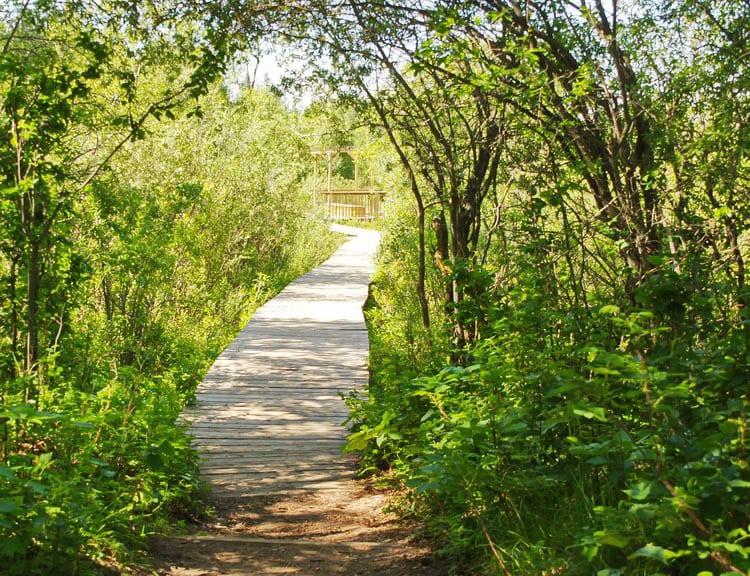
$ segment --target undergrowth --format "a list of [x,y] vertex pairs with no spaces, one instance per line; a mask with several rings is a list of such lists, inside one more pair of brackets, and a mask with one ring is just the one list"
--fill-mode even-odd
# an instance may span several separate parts
[[[555,310],[544,293],[519,280],[514,290],[492,296],[483,337],[459,355],[450,354],[448,337],[414,331],[414,307],[400,306],[401,285],[393,277],[394,263],[384,256],[367,313],[371,331],[371,380],[368,398],[352,399],[355,425],[348,449],[361,451],[364,469],[397,482],[409,492],[401,511],[418,515],[457,575],[691,575],[746,574],[750,568],[750,471],[747,460],[748,332],[746,316],[722,326],[692,323],[676,326],[676,315],[666,315],[647,284],[639,292],[640,305],[628,307],[602,303],[587,310]],[[700,306],[698,295],[684,306]]]

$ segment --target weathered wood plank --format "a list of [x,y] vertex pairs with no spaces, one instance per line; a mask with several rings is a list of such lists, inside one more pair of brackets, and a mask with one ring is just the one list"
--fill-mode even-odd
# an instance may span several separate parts
[[[196,404],[207,403],[215,401],[233,400],[237,398],[244,398],[248,401],[241,403],[245,405],[268,398],[286,398],[294,390],[286,390],[278,388],[271,388],[264,390],[248,390],[240,388],[233,388],[231,389],[219,389],[197,395]],[[335,389],[331,389],[325,392],[318,390],[312,391],[308,390],[303,399],[295,399],[296,402],[305,401],[313,403],[323,403],[335,408],[346,408],[341,398],[341,392]],[[296,388],[297,393],[301,395],[304,393],[304,388]],[[342,391],[345,387],[341,386]]]
[[[250,450],[255,451],[262,450],[257,442],[250,444],[245,440],[239,440],[232,438],[223,438],[221,439],[204,439],[193,443],[199,453],[206,454],[209,452],[217,454],[228,453],[232,453],[239,454],[246,453]],[[300,442],[291,442],[287,439],[274,439],[272,440],[265,440],[262,444],[270,454],[283,454],[286,452],[292,452],[300,446]],[[340,438],[314,438],[316,449],[328,449],[332,452],[341,447],[341,442]]]
[[[217,465],[222,466],[228,464],[242,464],[251,463],[261,465],[270,461],[292,464],[304,462],[311,466],[318,463],[337,463],[344,462],[348,465],[355,461],[355,457],[351,455],[347,457],[342,457],[334,462],[330,460],[330,454],[320,451],[311,453],[304,451],[292,451],[291,447],[286,447],[286,450],[277,450],[274,452],[260,452],[249,454],[245,452],[239,453],[220,451],[211,453],[209,459],[204,454],[204,461],[206,465]],[[269,457],[272,453],[274,457]]]
[[355,391],[362,395],[368,381],[367,366],[369,344],[361,308],[367,296],[372,260],[379,238],[377,232],[349,229],[352,237],[332,258],[313,271],[297,279],[275,298],[259,309],[234,341],[218,358],[197,390],[195,404],[184,412],[183,418],[189,425],[194,445],[202,455],[202,475],[218,494],[245,495],[277,491],[325,489],[354,476],[355,466],[352,456],[342,456],[341,449],[349,432],[344,424],[349,411],[342,397]]
[[212,429],[206,429],[196,430],[195,435],[205,439],[230,438],[239,440],[246,439],[266,438],[270,439],[275,438],[293,437],[303,439],[307,436],[316,438],[320,437],[337,438],[342,439],[342,431],[335,425],[327,426],[314,423],[318,425],[304,425],[288,426],[281,430],[275,430],[272,425],[262,424],[253,427],[249,427],[243,430],[235,429],[228,431]]
[[[206,404],[194,416],[186,417],[187,422],[193,422],[194,427],[199,428],[205,424],[211,425],[254,424],[260,422],[267,422],[271,419],[280,426],[292,422],[304,420],[328,420],[339,424],[343,423],[348,416],[348,412],[338,409],[326,409],[326,407],[309,407],[299,410],[291,410],[283,413],[264,410],[262,406],[252,412],[248,409],[244,410],[231,403],[223,403]],[[280,402],[285,399],[279,398]]]
[[333,470],[352,471],[353,461],[323,461],[322,454],[318,462],[310,463],[290,460],[286,462],[279,462],[266,460],[262,462],[249,460],[235,461],[215,461],[209,458],[204,464],[203,472],[207,473],[218,474],[228,470],[236,471],[242,470],[251,475],[260,475],[265,476],[271,474],[321,473]]
[[269,422],[270,415],[265,417],[261,412],[250,415],[239,414],[232,410],[232,405],[227,405],[226,410],[221,410],[221,406],[216,410],[204,410],[201,414],[188,421],[190,427],[197,431],[208,429],[225,428],[255,428],[259,425],[272,426],[279,426],[279,431],[290,429],[290,425],[299,424],[305,422],[330,422],[343,430],[348,414],[344,413],[322,411],[307,415],[303,412],[284,415],[276,417],[274,423]]
[[230,469],[223,471],[207,471],[205,475],[215,488],[215,484],[222,485],[231,492],[234,492],[234,486],[244,486],[246,489],[255,485],[273,486],[278,483],[288,488],[294,486],[298,489],[305,489],[307,483],[328,482],[346,479],[351,479],[357,476],[351,466],[345,469],[336,469],[324,471],[288,471],[280,470],[251,472],[253,471]]

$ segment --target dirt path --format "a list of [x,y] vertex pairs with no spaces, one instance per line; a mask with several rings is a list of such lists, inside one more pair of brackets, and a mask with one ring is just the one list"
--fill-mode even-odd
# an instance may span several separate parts
[[447,572],[434,560],[430,548],[414,539],[414,527],[399,525],[393,516],[382,512],[389,495],[369,489],[362,481],[350,481],[340,488],[311,493],[273,494],[241,498],[221,498],[215,502],[217,517],[203,526],[193,526],[188,536],[155,539],[152,549],[152,561],[160,576],[257,576],[285,574],[303,576],[337,575],[366,576],[446,576]]

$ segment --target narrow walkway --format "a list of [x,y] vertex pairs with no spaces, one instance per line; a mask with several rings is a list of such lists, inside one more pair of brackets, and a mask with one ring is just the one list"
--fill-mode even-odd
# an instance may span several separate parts
[[197,404],[188,414],[196,444],[206,457],[201,471],[213,490],[214,518],[198,526],[190,526],[186,534],[154,538],[150,558],[156,573],[171,576],[259,576],[285,574],[301,576],[445,576],[445,570],[433,562],[430,548],[414,540],[413,529],[397,522],[394,515],[384,512],[390,495],[374,489],[365,481],[355,479],[356,461],[340,454],[348,432],[342,425],[349,413],[340,395],[364,387],[367,381],[368,337],[362,314],[379,235],[373,231],[336,227],[352,236],[328,262],[289,285],[282,293],[258,310],[245,329],[215,362],[197,392]]
[[202,472],[216,496],[242,496],[337,487],[337,483],[354,475],[356,463],[340,454],[348,431],[341,425],[349,413],[340,395],[364,387],[367,381],[368,336],[362,313],[379,238],[376,231],[336,226],[335,230],[351,235],[351,239],[322,265],[288,285],[281,293],[258,310],[246,327],[216,361],[197,391],[197,404],[186,414],[197,447],[205,456]]

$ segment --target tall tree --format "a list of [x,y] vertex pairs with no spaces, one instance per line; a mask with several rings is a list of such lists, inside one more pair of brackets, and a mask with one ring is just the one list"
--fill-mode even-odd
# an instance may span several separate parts
[[[0,245],[3,273],[2,307],[10,321],[3,324],[9,343],[5,357],[10,359],[3,368],[6,376],[34,373],[42,356],[54,348],[65,326],[66,299],[80,269],[66,240],[75,198],[87,188],[128,140],[143,136],[148,121],[167,113],[178,102],[205,90],[209,82],[221,72],[228,47],[228,33],[202,33],[211,29],[181,18],[185,16],[168,3],[155,2],[138,8],[118,0],[97,6],[74,2],[55,3],[14,1],[2,15],[0,66],[0,168],[2,193]],[[143,81],[153,73],[166,71],[158,87]],[[173,67],[161,66],[169,61]]]
[[[511,121],[514,135],[549,143],[550,165],[563,166],[554,202],[560,205],[565,196],[585,191],[593,203],[584,218],[599,221],[589,228],[600,232],[604,241],[615,243],[626,269],[624,288],[633,303],[641,286],[666,271],[660,262],[682,258],[700,246],[679,248],[673,233],[686,203],[673,201],[669,155],[693,142],[680,156],[682,164],[693,155],[705,153],[700,165],[713,167],[700,190],[688,185],[703,204],[721,212],[722,240],[717,246],[738,289],[744,287],[744,267],[737,212],[743,205],[735,191],[745,186],[743,158],[747,101],[744,80],[747,13],[745,3],[645,2],[631,5],[595,0],[580,2],[479,0],[468,2],[366,3],[310,4],[306,17],[287,27],[290,34],[317,42],[317,61],[326,65],[317,73],[342,94],[363,96],[374,108],[381,124],[387,126],[404,164],[411,169],[421,230],[427,210],[435,201],[443,206],[449,221],[452,257],[466,258],[477,238],[477,215],[488,188],[496,184],[497,165]],[[671,46],[673,37],[692,39],[689,62]],[[677,128],[695,129],[697,119],[706,126],[687,141]],[[717,132],[728,145],[718,144]],[[706,213],[700,219],[712,226]]]
[[[596,207],[592,213],[608,230],[630,272],[625,281],[631,300],[636,298],[636,288],[664,271],[660,258],[681,259],[700,247],[691,241],[679,248],[671,235],[671,221],[685,217],[686,189],[694,199],[702,198],[716,211],[727,205],[734,207],[722,216],[726,246],[720,249],[738,271],[735,280],[741,287],[744,264],[737,240],[737,191],[746,186],[742,159],[747,110],[744,82],[746,34],[741,31],[747,22],[747,3],[653,2],[631,5],[593,0],[578,3],[543,1],[528,3],[494,0],[456,5],[448,1],[433,12],[435,28],[444,32],[428,45],[429,56],[449,63],[470,58],[476,63],[471,73],[455,77],[470,91],[479,87],[497,101],[506,103],[524,122],[518,127],[556,144],[555,148],[582,179]],[[672,151],[687,145],[700,154],[689,142],[698,143],[705,155],[696,163],[714,170],[701,188],[682,180],[676,206],[668,184],[672,177],[665,168]],[[703,129],[685,139],[697,122],[705,123]],[[724,134],[720,153],[712,134]],[[689,42],[676,49],[671,43],[682,37]],[[681,124],[685,129],[679,134],[672,130]]]
[[[471,265],[476,257],[482,226],[482,206],[494,187],[503,147],[503,110],[481,90],[468,91],[454,79],[469,73],[473,65],[470,60],[454,61],[446,68],[426,56],[425,45],[432,31],[432,12],[419,3],[405,4],[344,2],[335,6],[317,5],[294,33],[318,55],[311,61],[327,63],[315,70],[318,79],[323,79],[349,102],[357,104],[361,111],[370,110],[374,124],[384,128],[406,171],[416,205],[420,252],[417,290],[424,326],[430,325],[428,298],[425,292],[425,265],[427,249],[427,220],[432,220],[436,241],[433,252],[436,265],[446,277],[446,295],[449,306],[455,311],[470,294],[454,272],[458,266]],[[459,343],[473,339],[474,328],[464,325],[457,314],[455,329]]]

